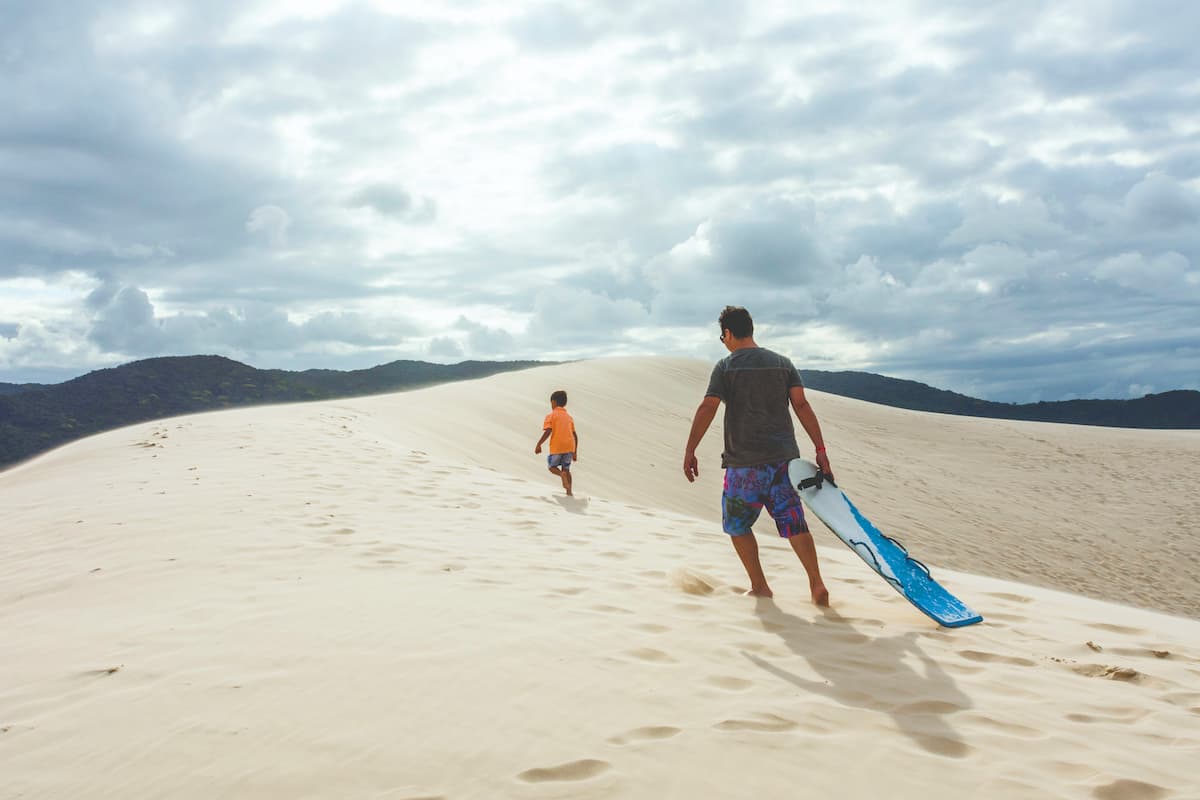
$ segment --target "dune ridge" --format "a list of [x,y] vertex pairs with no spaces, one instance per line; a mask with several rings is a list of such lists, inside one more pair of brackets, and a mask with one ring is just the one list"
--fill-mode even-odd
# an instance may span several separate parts
[[[814,523],[835,608],[823,613],[808,603],[802,571],[787,547],[760,525],[764,563],[778,596],[772,602],[741,597],[744,576],[719,526],[719,426],[701,447],[701,481],[688,485],[677,462],[710,365],[677,359],[619,359],[542,368],[398,395],[213,413],[133,426],[80,441],[0,475],[0,624],[7,638],[0,666],[0,777],[13,797],[718,797],[799,790],[836,796],[1152,798],[1200,796],[1192,765],[1200,748],[1200,621],[1186,563],[1195,563],[1195,503],[1182,488],[1200,458],[1200,437],[1174,432],[1121,431],[924,415],[813,393],[841,482],[881,529],[896,534],[987,619],[981,626],[946,632],[919,614]],[[565,499],[532,450],[549,391],[568,388],[581,439],[576,499]]]

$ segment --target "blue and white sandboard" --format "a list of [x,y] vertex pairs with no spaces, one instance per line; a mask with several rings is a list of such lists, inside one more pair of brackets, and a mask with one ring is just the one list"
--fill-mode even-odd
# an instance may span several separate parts
[[851,502],[841,489],[812,463],[802,458],[790,460],[788,471],[790,481],[807,507],[832,531],[895,589],[921,611],[944,627],[960,627],[980,622],[983,618],[933,579],[925,565],[910,556],[900,543],[879,531]]

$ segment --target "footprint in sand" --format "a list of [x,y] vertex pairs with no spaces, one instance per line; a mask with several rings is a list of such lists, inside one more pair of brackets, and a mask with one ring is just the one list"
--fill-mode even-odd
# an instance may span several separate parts
[[699,596],[705,596],[711,594],[720,583],[716,580],[689,570],[678,570],[670,576],[671,583],[677,588],[687,594]]
[[600,613],[609,614],[630,615],[635,613],[633,610],[625,608],[609,605],[597,605],[590,607],[590,610]]
[[539,783],[557,781],[572,781],[585,780],[601,774],[611,769],[611,763],[596,759],[583,759],[551,767],[528,769],[517,776],[520,780],[531,783]]
[[1006,601],[1025,604],[1032,602],[1032,598],[1025,596],[1011,593],[1001,592],[987,592],[987,596]]
[[1065,715],[1065,719],[1074,722],[1089,724],[1094,723],[1114,723],[1126,725],[1136,722],[1151,712],[1146,710],[1134,709],[1112,709],[1112,714],[1100,714],[1072,713]]
[[713,726],[720,730],[729,731],[784,732],[798,728],[799,724],[792,720],[770,713],[759,712],[751,715],[750,719],[727,719]]
[[1036,666],[1036,662],[1029,659],[986,652],[971,650],[958,651],[958,655],[973,661],[991,663],[1000,663],[1018,666],[1029,667]]
[[675,659],[665,652],[652,648],[640,648],[626,652],[628,655],[639,660],[658,663],[677,663]]
[[612,737],[608,741],[613,744],[625,745],[641,741],[664,740],[678,735],[683,730],[672,726],[647,726],[631,730],[624,734]]
[[1147,676],[1134,668],[1094,664],[1083,664],[1070,667],[1072,671],[1087,677],[1094,677],[1123,682],[1138,683],[1142,682]]
[[1042,739],[1047,738],[1047,734],[1037,729],[1017,723],[1010,722],[983,715],[978,715],[973,719],[979,726],[991,729],[1013,737],[1025,739]]
[[918,735],[913,738],[922,748],[934,754],[952,758],[965,758],[973,752],[973,748],[961,741],[949,737],[938,735]]
[[719,688],[729,691],[742,691],[750,689],[754,684],[749,680],[732,676],[717,675],[706,678],[706,682]]
[[1167,796],[1169,792],[1166,788],[1136,780],[1120,779],[1095,789],[1092,795],[1100,800],[1156,800]]
[[900,714],[922,713],[939,714],[948,714],[964,710],[966,707],[952,702],[932,700],[914,702],[899,706],[895,709],[895,713]]

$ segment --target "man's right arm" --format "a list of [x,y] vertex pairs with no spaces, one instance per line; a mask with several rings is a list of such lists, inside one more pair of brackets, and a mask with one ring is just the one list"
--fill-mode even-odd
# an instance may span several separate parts
[[689,482],[693,482],[699,473],[698,462],[695,451],[714,419],[721,402],[720,397],[706,396],[696,411],[684,456],[683,471]]

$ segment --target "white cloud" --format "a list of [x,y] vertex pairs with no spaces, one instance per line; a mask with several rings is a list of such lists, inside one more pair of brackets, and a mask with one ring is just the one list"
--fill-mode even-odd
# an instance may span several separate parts
[[254,209],[247,220],[245,226],[247,231],[253,233],[262,233],[273,247],[278,247],[286,244],[288,230],[292,223],[291,218],[285,210],[277,206],[271,205],[263,205]]
[[1148,258],[1141,253],[1129,252],[1103,260],[1095,269],[1093,273],[1097,278],[1137,292],[1162,295],[1169,298],[1181,299],[1189,295],[1200,305],[1200,269],[1193,269],[1187,258],[1177,252],[1169,252]]

